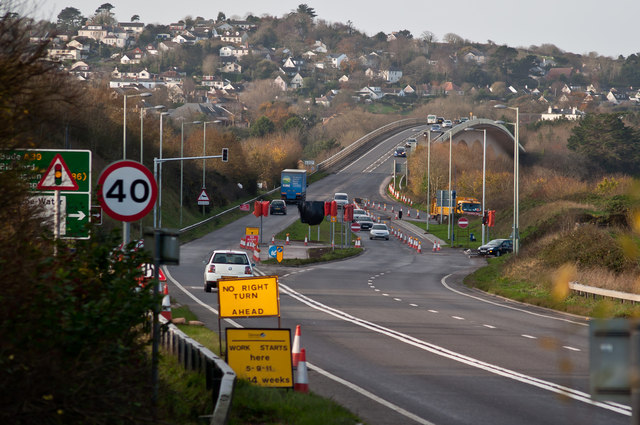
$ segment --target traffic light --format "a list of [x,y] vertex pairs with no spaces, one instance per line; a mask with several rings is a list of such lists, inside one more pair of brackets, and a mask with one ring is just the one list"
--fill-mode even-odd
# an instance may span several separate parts
[[254,202],[254,210],[253,214],[257,217],[260,217],[262,214],[262,201],[258,201],[258,200]]
[[261,210],[262,216],[268,216],[269,212],[269,201],[261,201]]
[[228,155],[229,149],[227,148],[222,148],[222,162],[228,162]]
[[324,202],[324,215],[326,216],[330,216],[331,212],[331,203],[327,201],[328,202]]

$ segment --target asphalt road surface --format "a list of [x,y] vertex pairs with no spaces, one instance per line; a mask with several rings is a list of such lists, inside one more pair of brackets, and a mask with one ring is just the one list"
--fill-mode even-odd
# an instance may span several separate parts
[[[301,325],[301,346],[306,349],[310,391],[335,400],[357,414],[369,425],[428,424],[490,424],[494,425],[535,424],[629,424],[631,412],[627,406],[592,401],[589,395],[588,330],[586,318],[570,316],[502,299],[466,287],[460,283],[464,276],[484,264],[482,259],[470,258],[461,251],[445,248],[439,252],[424,249],[421,255],[396,239],[371,241],[363,234],[364,254],[347,260],[296,268],[257,265],[261,273],[279,276],[281,327],[293,329]],[[246,226],[262,226],[263,242],[298,218],[296,208],[289,208],[289,215],[258,218],[251,215],[181,247],[181,265],[168,267],[171,297],[191,308],[210,329],[233,327],[275,328],[279,324],[276,318],[246,319],[217,321],[217,293],[205,293],[203,287],[204,260],[213,249],[237,248]],[[383,142],[350,166],[310,186],[307,200],[329,200],[335,191],[392,204],[384,195],[384,186],[392,172],[393,149],[414,132],[407,130]]]

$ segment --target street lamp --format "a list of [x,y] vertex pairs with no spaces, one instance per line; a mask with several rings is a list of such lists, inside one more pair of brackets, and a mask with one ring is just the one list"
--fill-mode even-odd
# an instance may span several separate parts
[[500,104],[493,107],[497,109],[510,109],[516,111],[516,117],[514,135],[514,201],[513,224],[513,251],[516,256],[519,250],[519,107],[511,107]]
[[[216,121],[211,121],[203,122],[203,155],[201,156],[205,157],[206,155],[206,125],[210,123],[214,123],[216,124],[220,122],[220,120],[214,120]],[[202,179],[202,190],[205,190],[206,184],[205,186],[206,164],[206,159],[203,158],[203,162],[202,166],[203,170]],[[205,212],[205,205],[203,205],[203,216]]]
[[[180,226],[182,226],[183,216],[183,162],[182,158],[184,157],[183,153],[184,141],[184,127],[185,123],[183,119],[181,126],[181,144],[180,159],[181,157],[180,164]],[[192,121],[185,124],[200,124],[202,121]]]
[[[158,182],[158,207],[159,213],[154,208],[154,228],[162,227],[162,162],[160,162],[158,166],[158,171],[159,177],[157,178]],[[170,114],[167,112],[161,112],[160,115],[160,134],[159,155],[159,159],[162,160],[163,156],[163,117]],[[159,217],[159,224],[158,221],[158,215]]]
[[427,152],[427,208],[428,208],[426,216],[427,220],[426,225],[426,232],[428,233],[429,229],[429,225],[431,209],[430,186],[430,161],[431,139],[431,130],[429,127],[427,134],[428,139]]
[[486,175],[486,129],[465,128],[465,131],[474,131],[483,132],[483,162],[482,195],[482,212],[483,216],[481,242],[483,246],[485,243],[485,224],[484,220],[485,208],[485,197]]
[[449,180],[448,189],[449,191],[448,196],[449,200],[448,223],[448,234],[450,246],[451,247],[453,246],[452,239],[453,228],[452,223],[452,189],[451,185],[452,175],[452,129],[448,130],[449,136],[450,147],[449,152]]
[[[129,95],[124,94],[123,97],[124,101],[123,108],[123,160],[126,160],[126,135],[127,113],[127,98],[132,97],[148,97],[153,94],[149,92],[142,93]],[[123,247],[129,242],[130,238],[130,222],[123,222]]]
[[164,109],[166,107],[163,105],[158,105],[154,106],[146,107],[141,107],[140,110],[140,163],[143,164],[143,132],[144,134],[143,127],[143,121],[144,111],[151,109],[158,110]]

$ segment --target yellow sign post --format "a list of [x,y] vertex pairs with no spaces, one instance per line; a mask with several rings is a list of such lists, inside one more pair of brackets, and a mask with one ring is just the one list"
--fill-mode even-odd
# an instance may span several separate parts
[[279,293],[278,289],[277,276],[265,276],[263,277],[253,277],[241,279],[222,279],[218,281],[219,287],[218,293],[219,309],[219,318],[279,316]]
[[244,378],[257,385],[271,387],[293,387],[293,373],[291,347],[291,334],[290,329],[246,329],[226,328],[227,352],[227,362],[240,378]]

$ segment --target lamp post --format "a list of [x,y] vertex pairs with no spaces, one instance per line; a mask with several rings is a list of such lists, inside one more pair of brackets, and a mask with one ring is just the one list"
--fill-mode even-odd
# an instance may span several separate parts
[[[183,161],[181,158],[180,163],[180,226],[182,226],[183,216]],[[184,157],[183,153],[184,141],[184,127],[185,123],[183,119],[181,126],[181,143],[180,158]],[[200,124],[202,121],[192,121],[185,124]]]
[[427,208],[428,208],[426,216],[426,231],[428,234],[429,228],[430,214],[431,210],[430,205],[431,205],[430,190],[430,161],[431,139],[431,129],[429,128],[427,135],[428,139],[427,152]]
[[514,190],[513,235],[513,251],[516,256],[519,251],[519,107],[511,107],[500,104],[493,107],[497,109],[510,109],[516,111],[516,117],[514,135]]
[[[123,160],[126,160],[127,152],[126,132],[127,116],[127,98],[132,97],[148,97],[152,95],[152,93],[147,92],[143,93],[128,95],[124,94],[123,97],[124,101],[123,106]],[[123,239],[123,247],[129,242],[130,238],[130,222],[123,222],[123,233],[122,231]]]
[[[154,228],[162,227],[162,162],[160,162],[158,166],[159,175],[158,182],[158,199],[157,203],[158,205],[157,212],[154,208]],[[160,136],[159,155],[159,159],[163,159],[163,117],[170,114],[167,112],[161,112],[160,115]],[[159,216],[159,222],[157,221]]]
[[[479,131],[483,132],[483,169],[482,176],[483,174],[482,183],[482,213],[484,218],[485,208],[485,198],[486,176],[486,129],[465,128],[465,131]],[[485,243],[485,224],[483,219],[481,230],[482,228],[481,243],[483,246]]]
[[143,126],[143,121],[144,111],[151,109],[158,110],[164,109],[166,107],[163,105],[155,105],[157,106],[145,107],[141,107],[140,110],[140,163],[143,164],[143,133],[144,135]]
[[448,192],[449,190],[448,196],[449,200],[448,223],[448,235],[450,246],[451,247],[453,246],[452,241],[452,198],[452,189],[451,185],[452,175],[452,130],[448,130],[449,136],[450,147],[449,152],[449,175]]
[[[203,152],[202,156],[205,157],[206,155],[206,125],[210,123],[216,123],[216,124],[220,122],[219,120],[217,120],[213,121],[203,122]],[[203,162],[202,166],[203,170],[202,179],[202,190],[205,190],[206,186],[205,184],[206,168],[206,159],[203,158]],[[202,206],[203,214],[204,215],[205,213],[205,205]]]

